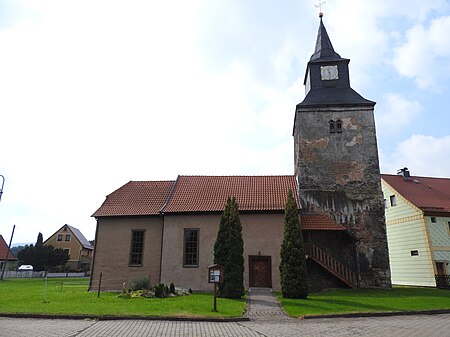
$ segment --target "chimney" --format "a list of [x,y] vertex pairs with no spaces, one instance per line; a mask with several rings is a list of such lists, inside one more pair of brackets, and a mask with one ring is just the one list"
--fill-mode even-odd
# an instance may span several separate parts
[[403,168],[398,170],[397,175],[400,175],[405,178],[409,178],[410,177],[410,173],[407,167],[405,167]]

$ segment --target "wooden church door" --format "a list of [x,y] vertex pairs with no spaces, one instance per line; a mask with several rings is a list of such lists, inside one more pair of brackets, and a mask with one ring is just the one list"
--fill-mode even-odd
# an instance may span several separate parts
[[249,283],[250,287],[261,287],[270,288],[272,287],[271,272],[271,256],[249,256]]

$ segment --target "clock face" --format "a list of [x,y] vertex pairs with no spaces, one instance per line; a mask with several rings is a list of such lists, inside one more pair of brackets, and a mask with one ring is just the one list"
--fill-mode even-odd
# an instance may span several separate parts
[[338,66],[336,65],[332,65],[330,66],[321,66],[321,79],[324,80],[336,80],[339,78],[338,73]]

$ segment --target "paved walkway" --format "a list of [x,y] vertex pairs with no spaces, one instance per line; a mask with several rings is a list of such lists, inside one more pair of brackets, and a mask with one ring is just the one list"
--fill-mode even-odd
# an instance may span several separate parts
[[284,311],[270,288],[250,288],[249,293],[249,297],[247,309],[245,315],[247,317],[252,321],[296,321],[287,315]]
[[0,337],[109,337],[114,336],[137,337],[284,337],[306,336],[310,337],[335,336],[339,337],[356,336],[378,337],[383,336],[410,337],[435,336],[440,337],[449,335],[450,327],[450,314],[382,317],[364,318],[338,318],[305,320],[290,318],[283,311],[269,289],[252,289],[249,298],[249,304],[246,315],[251,321],[245,322],[229,323],[129,320],[103,321],[82,320],[9,318],[0,317]]

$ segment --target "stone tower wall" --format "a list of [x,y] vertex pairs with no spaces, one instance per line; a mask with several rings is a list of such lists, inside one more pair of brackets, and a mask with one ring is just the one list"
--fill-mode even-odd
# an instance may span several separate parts
[[[328,214],[337,223],[345,225],[356,240],[357,273],[360,275],[360,287],[387,287],[391,285],[387,242],[384,217],[384,204],[382,196],[373,107],[335,107],[331,108],[297,108],[294,130],[295,148],[295,170],[299,185],[299,197],[303,211]],[[342,133],[330,133],[329,120],[342,121]]]

